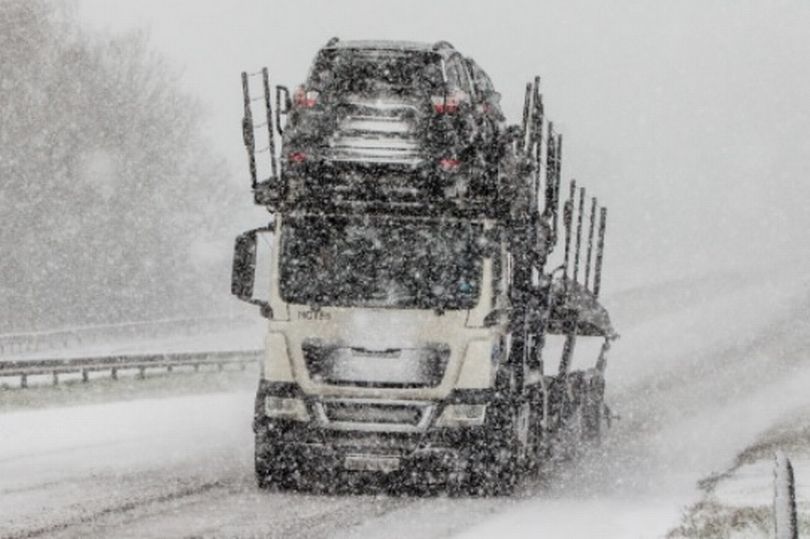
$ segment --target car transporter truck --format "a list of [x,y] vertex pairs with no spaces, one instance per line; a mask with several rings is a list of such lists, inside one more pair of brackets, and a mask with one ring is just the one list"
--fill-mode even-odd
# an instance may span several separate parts
[[[268,70],[241,74],[244,99],[243,138],[247,151],[255,203],[268,209],[273,217],[266,226],[245,232],[236,238],[231,293],[257,306],[268,321],[254,415],[256,480],[261,487],[291,488],[340,475],[379,477],[389,484],[440,484],[462,492],[507,493],[556,454],[568,454],[582,442],[599,440],[610,416],[604,401],[607,353],[616,334],[605,309],[599,302],[607,212],[573,183],[561,201],[561,138],[545,118],[538,77],[526,86],[522,125],[505,126],[498,95],[485,71],[446,42],[342,41],[334,37],[319,51],[305,84],[293,91],[277,85],[273,105]],[[598,337],[602,342],[593,367],[581,370],[571,368],[577,337]],[[544,370],[547,337],[557,335],[564,344],[552,372]],[[271,253],[267,269],[257,263],[260,245]],[[252,96],[250,82],[257,80],[263,88]],[[267,176],[257,170],[264,151]],[[262,280],[263,298],[254,290],[257,279]],[[562,262],[550,268],[552,253]],[[262,109],[258,123],[253,108]]]

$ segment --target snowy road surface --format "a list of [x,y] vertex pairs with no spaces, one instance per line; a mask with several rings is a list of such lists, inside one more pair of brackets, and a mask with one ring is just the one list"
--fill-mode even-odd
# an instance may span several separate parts
[[806,282],[793,277],[722,275],[628,292],[606,299],[622,337],[612,350],[608,371],[609,401],[621,417],[602,448],[527,485],[512,499],[300,494],[257,491],[252,478],[252,395],[247,391],[0,413],[0,537],[173,537],[177,536],[366,537],[442,537],[455,534],[470,537],[635,538],[661,536],[678,521],[683,507],[698,498],[696,481],[712,471],[724,469],[738,451],[779,418],[810,403],[810,298]]

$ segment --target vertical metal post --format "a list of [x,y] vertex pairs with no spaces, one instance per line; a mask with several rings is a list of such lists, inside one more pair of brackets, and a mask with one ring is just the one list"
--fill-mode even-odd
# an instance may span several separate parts
[[546,173],[545,196],[545,205],[543,214],[545,218],[552,219],[556,210],[554,205],[555,173],[556,161],[555,140],[553,130],[553,122],[548,122],[548,130],[546,152]]
[[542,178],[541,174],[542,154],[541,155],[543,133],[544,111],[542,96],[539,91],[540,83],[541,80],[539,76],[535,76],[533,86],[533,128],[532,132],[533,154],[536,169],[535,174],[534,197],[538,197]]
[[246,72],[241,73],[244,104],[244,113],[242,125],[244,142],[248,155],[249,166],[251,178],[251,187],[255,189],[257,183],[257,179],[255,155],[255,144],[253,132],[253,121],[250,103],[250,97],[248,81],[248,76]]
[[117,380],[118,378],[117,368],[113,367],[111,370],[111,379],[113,380]]
[[558,375],[563,378],[569,371],[575,349],[575,345],[577,336],[576,332],[577,324],[576,318],[573,325],[573,329],[569,330],[567,334],[564,343],[562,355],[558,371]]
[[565,238],[564,261],[563,268],[565,293],[567,294],[568,290],[568,271],[570,252],[571,233],[573,213],[573,203],[576,184],[576,180],[571,180],[571,187],[570,198],[565,202],[563,214],[565,231]]
[[23,388],[23,389],[28,387],[27,374],[21,374],[20,383],[20,387]]
[[269,79],[268,68],[263,66],[262,72],[264,92],[267,120],[266,120],[269,136],[269,152],[271,164],[271,174],[273,178],[277,178],[277,170],[275,144],[273,125],[273,117],[271,105],[271,99]]
[[558,233],[558,218],[560,197],[561,185],[562,140],[562,134],[558,134],[555,146],[555,176],[554,199],[554,218],[553,229],[556,237]]
[[798,539],[798,520],[797,516],[794,472],[791,461],[780,451],[775,454],[774,481],[774,525],[775,539]]
[[592,197],[592,202],[590,212],[589,230],[587,251],[584,281],[584,285],[586,290],[588,289],[592,257],[594,235],[595,231],[595,217],[597,205],[597,201],[596,197]]
[[586,191],[585,188],[580,188],[580,193],[578,211],[577,222],[576,245],[574,259],[573,282],[576,283],[578,278],[582,235],[583,217],[584,210],[585,196]]
[[533,102],[535,114],[534,115],[534,119],[535,123],[533,131],[533,137],[535,141],[539,143],[542,139],[543,132],[542,131],[542,126],[544,118],[544,109],[542,95],[539,91],[541,80],[539,76],[535,76],[533,84]]
[[[537,112],[538,116],[535,127],[536,138],[533,149],[533,159],[535,163],[535,183],[533,191],[533,196],[535,199],[539,199],[540,189],[541,191],[543,178],[542,175],[542,130],[543,120],[542,103],[542,95],[538,95],[536,99],[537,99],[539,103]],[[539,200],[537,204],[539,212]]]
[[601,347],[597,361],[596,366],[596,370],[603,374],[606,368],[607,359],[607,355],[610,349],[610,338],[605,338]]
[[58,385],[59,381],[58,373],[57,371],[53,371],[52,375],[53,379],[53,385],[56,386]]
[[601,285],[601,275],[603,259],[606,227],[606,221],[607,209],[603,206],[600,211],[600,221],[598,237],[597,250],[594,272],[594,287],[593,292],[596,297],[599,296]]
[[523,113],[523,122],[522,124],[523,128],[521,150],[525,153],[528,148],[530,137],[530,133],[531,127],[530,122],[532,91],[532,87],[531,83],[527,83],[525,93]]
[[87,383],[89,380],[89,376],[88,369],[82,369],[82,381],[83,383]]

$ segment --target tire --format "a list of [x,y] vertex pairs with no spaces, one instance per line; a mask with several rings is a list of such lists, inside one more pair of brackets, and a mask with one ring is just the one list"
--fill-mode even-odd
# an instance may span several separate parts
[[602,433],[602,428],[604,417],[604,381],[600,376],[595,376],[590,378],[586,384],[581,406],[582,437],[584,441],[593,443],[597,445],[601,443]]
[[293,480],[293,475],[289,469],[283,465],[278,456],[281,452],[267,439],[267,435],[257,433],[255,437],[254,467],[256,483],[259,489],[269,489],[273,488],[286,489],[296,486],[296,481]]
[[484,496],[508,496],[512,494],[517,484],[519,475],[515,456],[508,447],[500,449],[506,454],[506,458],[495,454],[497,450],[492,452],[487,458],[474,461],[464,484],[463,490],[473,495]]
[[584,437],[583,432],[583,402],[585,394],[585,385],[582,371],[573,371],[567,375],[567,380],[561,381],[556,388],[556,393],[558,421],[557,428],[553,438],[553,446],[552,455],[555,460],[564,462],[576,459],[581,451],[581,444]]
[[508,496],[512,494],[529,467],[527,463],[531,460],[530,447],[528,443],[531,421],[527,420],[523,425],[519,424],[519,413],[516,406],[509,406],[504,412],[500,420],[491,426],[491,433],[484,447],[479,447],[478,455],[473,459],[469,468],[467,483],[471,493],[479,495]]

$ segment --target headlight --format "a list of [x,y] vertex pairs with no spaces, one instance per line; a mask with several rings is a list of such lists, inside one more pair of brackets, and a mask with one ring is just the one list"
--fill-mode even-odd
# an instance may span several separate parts
[[435,424],[438,428],[439,427],[480,426],[484,424],[487,404],[452,404],[446,406]]
[[308,422],[309,418],[304,401],[297,398],[287,398],[268,396],[265,399],[265,413],[267,417],[272,418],[288,419]]

